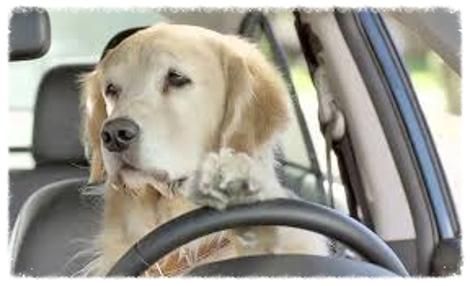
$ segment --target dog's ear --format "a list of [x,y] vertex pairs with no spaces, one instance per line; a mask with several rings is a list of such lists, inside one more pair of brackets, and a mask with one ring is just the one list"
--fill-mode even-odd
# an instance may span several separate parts
[[273,142],[277,133],[286,127],[290,118],[290,111],[288,90],[279,72],[258,50],[255,46],[238,38],[228,37],[222,48],[222,61],[225,73],[226,87],[226,97],[224,118],[222,124],[220,142],[220,148],[230,148],[236,151],[250,154],[254,153],[265,145]]
[[97,71],[84,74],[80,79],[81,83],[81,98],[82,120],[82,141],[86,151],[90,164],[90,168],[89,183],[98,183],[103,181],[105,176],[105,171],[102,157],[101,148],[100,130],[103,122],[107,116],[105,104],[103,97],[101,95],[101,91]]

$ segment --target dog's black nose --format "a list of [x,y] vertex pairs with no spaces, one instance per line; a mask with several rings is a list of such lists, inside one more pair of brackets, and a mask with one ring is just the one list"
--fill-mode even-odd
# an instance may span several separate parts
[[101,136],[104,145],[106,149],[112,152],[121,152],[126,150],[129,146],[137,137],[139,133],[139,128],[137,124],[133,121],[129,119],[125,118],[118,118],[106,122],[102,129]]

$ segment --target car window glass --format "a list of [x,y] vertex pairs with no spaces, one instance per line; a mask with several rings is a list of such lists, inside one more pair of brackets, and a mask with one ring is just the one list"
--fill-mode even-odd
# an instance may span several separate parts
[[[327,171],[325,140],[319,126],[318,115],[318,102],[316,92],[309,74],[307,66],[301,50],[294,24],[294,17],[290,12],[270,14],[268,18],[272,26],[274,33],[287,55],[289,64],[289,69],[301,108],[302,109],[315,150],[320,169],[325,181]],[[285,158],[289,162],[310,169],[310,163],[298,121],[294,117],[290,129],[283,135],[281,143]],[[335,201],[340,208],[346,212],[346,202],[345,189],[342,183],[335,155],[332,151],[332,167],[334,180],[333,189]],[[314,199],[318,198],[315,185],[307,182],[313,179],[311,173],[303,178],[306,182],[303,190],[305,197]],[[269,57],[272,52],[269,47],[266,37],[262,37],[259,46]],[[323,189],[327,189],[327,182],[322,181]]]

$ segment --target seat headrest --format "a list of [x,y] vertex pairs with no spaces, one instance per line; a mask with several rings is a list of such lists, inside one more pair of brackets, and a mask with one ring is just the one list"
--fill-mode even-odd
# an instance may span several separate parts
[[103,51],[101,55],[100,60],[102,60],[106,55],[109,51],[118,45],[125,39],[135,33],[141,30],[148,28],[148,26],[143,26],[139,27],[136,27],[127,29],[122,31],[118,33],[108,42]]
[[93,69],[93,65],[75,65],[71,66],[61,66],[54,68],[47,72],[43,78],[39,87],[34,113],[33,146],[32,152],[37,164],[66,162],[69,163],[82,163],[86,162],[84,152],[80,140],[80,113],[79,108],[80,98],[80,88],[78,80],[80,75]]
[[17,7],[12,10],[12,14],[10,20],[9,49],[9,57],[10,61],[29,60],[39,58],[46,54],[50,47],[51,41],[51,28],[49,16],[46,10],[41,8],[35,8],[31,7],[27,8],[23,7]]
[[[32,152],[37,164],[66,162],[69,163],[85,163],[86,159],[80,139],[80,122],[79,101],[80,87],[78,81],[79,75],[91,71],[94,67],[91,65],[73,65],[69,66],[62,66],[51,69],[44,77],[40,85],[36,102],[34,118],[33,141],[33,148]],[[120,32],[113,37],[104,48],[101,59],[105,56],[108,51],[116,46],[126,38],[138,31],[148,27],[135,27]]]

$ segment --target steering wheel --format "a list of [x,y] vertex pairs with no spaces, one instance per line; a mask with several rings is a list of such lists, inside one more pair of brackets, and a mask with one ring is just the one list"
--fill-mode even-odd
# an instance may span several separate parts
[[400,260],[387,244],[365,226],[347,216],[318,204],[298,200],[282,199],[277,199],[251,204],[234,206],[222,211],[206,207],[198,209],[182,215],[160,226],[149,233],[129,249],[111,269],[106,276],[138,276],[170,252],[185,244],[203,236],[219,231],[237,227],[274,225],[294,227],[319,233],[339,241],[355,250],[371,263],[382,267],[400,276],[408,276],[408,272]]

